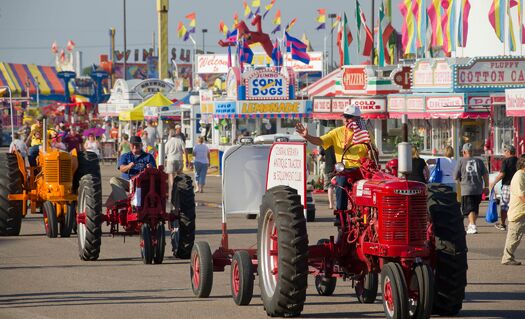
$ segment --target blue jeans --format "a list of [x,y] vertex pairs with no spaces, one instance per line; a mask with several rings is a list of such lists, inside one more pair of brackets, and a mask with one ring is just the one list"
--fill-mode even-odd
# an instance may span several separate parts
[[206,176],[208,168],[209,163],[195,162],[194,161],[195,171],[195,179],[197,184],[203,186],[201,185],[205,185]]
[[337,185],[341,187],[336,187],[336,209],[339,210],[346,210],[348,206],[348,200],[346,190],[344,189],[348,184],[347,177],[343,176],[337,176],[336,179]]
[[34,145],[36,146],[31,146],[29,149],[28,156],[28,160],[31,167],[36,167],[37,165],[37,160],[36,160],[39,154],[39,149],[40,145]]

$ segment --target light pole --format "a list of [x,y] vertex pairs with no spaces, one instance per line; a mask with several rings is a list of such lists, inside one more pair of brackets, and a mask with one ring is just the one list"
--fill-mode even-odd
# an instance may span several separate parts
[[333,21],[337,16],[338,15],[334,13],[330,13],[328,16],[331,20],[330,29],[331,27],[331,38],[330,55],[331,53],[330,64],[329,71],[330,73],[333,69],[333,35],[334,31],[332,27],[333,25]]
[[36,105],[39,110],[40,105],[39,96],[39,85],[38,76],[34,76],[36,77],[34,78],[36,83]]
[[12,134],[11,138],[13,139],[14,133],[14,118],[13,109],[12,98],[12,94],[11,90],[9,86],[0,86],[0,88],[6,88],[9,94],[10,108],[11,126],[11,130]]
[[209,32],[208,31],[208,29],[202,29],[202,50],[204,55],[205,53],[205,33]]
[[127,80],[127,76],[126,71],[127,67],[126,62],[127,58],[127,54],[126,35],[126,0],[123,0],[123,34],[124,56],[123,69],[124,77],[123,75],[124,80]]

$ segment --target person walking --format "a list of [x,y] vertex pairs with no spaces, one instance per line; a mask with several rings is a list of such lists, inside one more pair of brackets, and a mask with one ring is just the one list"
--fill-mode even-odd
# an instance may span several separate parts
[[25,143],[21,140],[20,135],[18,132],[14,132],[13,137],[13,139],[9,147],[9,153],[11,153],[16,150],[19,151],[25,161],[26,157],[27,159],[28,149],[26,143]]
[[510,188],[510,198],[508,214],[508,230],[502,259],[501,263],[504,265],[521,265],[521,262],[515,260],[514,253],[519,245],[525,232],[525,154],[522,154],[517,163],[517,170],[511,179]]
[[472,143],[465,143],[462,148],[463,157],[459,160],[455,170],[454,176],[456,181],[460,182],[462,197],[462,209],[463,215],[468,217],[469,223],[467,229],[467,234],[474,234],[478,233],[476,223],[477,218],[479,214],[479,207],[483,192],[488,192],[488,187],[489,183],[487,170],[482,160],[477,158],[472,157]]
[[506,231],[506,225],[507,213],[509,209],[510,195],[510,184],[514,174],[517,170],[517,165],[518,159],[515,154],[516,154],[516,149],[511,145],[504,145],[503,150],[504,154],[504,158],[501,169],[495,180],[490,184],[489,189],[493,189],[497,183],[501,180],[502,181],[500,214],[501,216],[501,223],[496,223],[495,226],[498,230]]
[[95,153],[100,159],[100,144],[93,134],[89,134],[87,139],[84,144],[84,148],[87,152],[91,152]]
[[166,172],[168,175],[168,180],[170,203],[171,201],[171,194],[175,175],[181,174],[183,170],[183,156],[187,156],[185,148],[185,144],[181,138],[177,137],[174,129],[169,129],[169,135],[168,140],[165,145],[166,163]]
[[71,127],[69,132],[63,140],[67,147],[67,151],[70,152],[74,149],[78,150],[77,151],[77,152],[81,151],[81,147],[83,143],[83,141],[82,137],[79,133],[77,128]]
[[206,176],[208,168],[210,164],[210,152],[208,146],[204,142],[204,136],[199,136],[197,140],[198,144],[194,146],[193,152],[194,158],[195,175],[196,185],[197,183],[196,193],[203,193],[203,189],[206,181]]
[[439,157],[436,159],[431,159],[427,160],[427,164],[437,164],[437,159],[440,163],[440,168],[442,172],[442,179],[441,184],[451,187],[454,192],[456,192],[457,188],[456,182],[454,178],[454,172],[458,162],[454,158],[454,149],[449,145],[444,148],[443,153],[443,157]]
[[332,183],[332,179],[335,175],[335,165],[336,161],[333,147],[330,147],[326,149],[321,149],[320,153],[324,160],[324,188],[327,192],[328,200],[330,209],[334,209],[334,186]]
[[117,158],[118,158],[123,154],[127,153],[131,151],[131,145],[129,141],[129,135],[125,133],[122,136],[121,142],[118,149],[117,154]]
[[[142,137],[148,149],[153,150],[155,149],[155,146],[159,139],[159,135],[157,131],[157,128],[153,125],[153,121],[149,121],[147,127],[144,129],[143,134],[148,133]],[[148,152],[152,153],[152,150]]]
[[420,158],[419,152],[416,146],[412,146],[412,172],[409,174],[408,179],[409,180],[421,182],[426,184],[428,182],[429,174],[429,170],[427,165],[424,159]]

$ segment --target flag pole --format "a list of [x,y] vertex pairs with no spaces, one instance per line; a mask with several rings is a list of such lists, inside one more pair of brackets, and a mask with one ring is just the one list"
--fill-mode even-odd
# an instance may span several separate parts
[[326,55],[327,55],[326,48],[327,36],[327,32],[326,23],[325,25],[323,43],[323,78],[327,73],[327,66]]
[[[375,0],[372,0],[371,3],[371,17],[372,33],[374,33],[375,27]],[[373,67],[374,64],[375,48],[375,41],[372,41],[372,46],[370,59],[370,63]]]

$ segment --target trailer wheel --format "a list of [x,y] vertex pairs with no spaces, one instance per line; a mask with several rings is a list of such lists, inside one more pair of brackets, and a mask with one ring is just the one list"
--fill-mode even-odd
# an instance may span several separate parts
[[260,208],[258,231],[258,264],[259,284],[261,291],[261,297],[266,311],[269,316],[298,316],[302,312],[306,296],[308,268],[308,239],[306,227],[306,223],[300,198],[296,190],[286,186],[277,186],[265,191]]
[[401,266],[393,262],[389,262],[384,265],[381,273],[382,275],[382,283],[383,301],[384,311],[388,319],[403,319],[408,318],[408,297],[406,284],[403,272]]
[[98,176],[90,174],[82,176],[79,182],[78,192],[77,211],[79,213],[85,214],[85,223],[77,223],[77,234],[79,250],[79,255],[82,260],[88,261],[98,259],[100,252],[101,240],[102,232],[101,228],[102,220],[102,191],[100,179]]
[[[327,277],[324,275],[317,275],[315,278],[315,287],[319,295],[324,296],[331,296],[335,290],[337,282],[337,278],[335,277]],[[325,243],[329,243],[329,239],[322,239],[318,240],[317,245],[321,245]]]
[[421,264],[420,265],[416,265],[410,282],[409,293],[409,316],[413,319],[428,319],[431,314],[433,302],[434,284],[433,272],[429,265]]
[[157,225],[156,234],[156,244],[154,248],[154,253],[153,260],[155,264],[162,264],[164,257],[166,241],[165,240],[165,228],[164,224],[161,222]]
[[192,290],[195,296],[202,298],[210,297],[213,281],[213,261],[210,247],[207,242],[196,242],[192,249],[190,265],[190,275]]
[[43,204],[43,216],[46,234],[48,238],[56,238],[58,235],[58,224],[55,206],[54,205],[53,203],[49,201],[45,201]]
[[141,253],[142,259],[144,264],[150,264],[152,263],[154,251],[153,250],[153,245],[151,233],[151,230],[148,224],[145,223],[141,225],[140,234],[140,243]]
[[176,253],[176,257],[183,259],[188,259],[190,258],[195,238],[195,221],[196,217],[195,210],[195,196],[193,188],[193,182],[190,176],[186,175],[182,175],[175,178],[174,185],[172,192],[172,200],[175,198],[180,206],[180,213],[179,242]]
[[231,266],[231,291],[234,302],[238,305],[248,305],[253,297],[254,275],[253,273],[251,257],[247,251],[237,251],[233,256]]
[[434,296],[433,313],[441,315],[450,316],[456,315],[462,308],[462,304],[465,294],[465,288],[467,284],[467,254],[466,235],[459,203],[457,201],[456,193],[449,187],[438,184],[429,184],[427,195],[427,200],[429,212],[432,223],[435,240],[436,254],[436,259],[434,279]]
[[18,236],[21,228],[22,214],[22,206],[25,201],[13,201],[8,199],[9,194],[22,194],[22,179],[18,164],[16,155],[9,153],[1,153],[0,158],[0,236]]
[[76,224],[76,214],[75,203],[71,203],[66,205],[66,212],[64,216],[64,220],[63,221],[59,223],[60,232],[60,236],[64,238],[70,237],[71,234],[75,224]]
[[373,272],[369,272],[358,279],[355,286],[355,290],[357,298],[360,303],[369,304],[374,303],[376,299],[377,295],[378,287],[378,274]]

